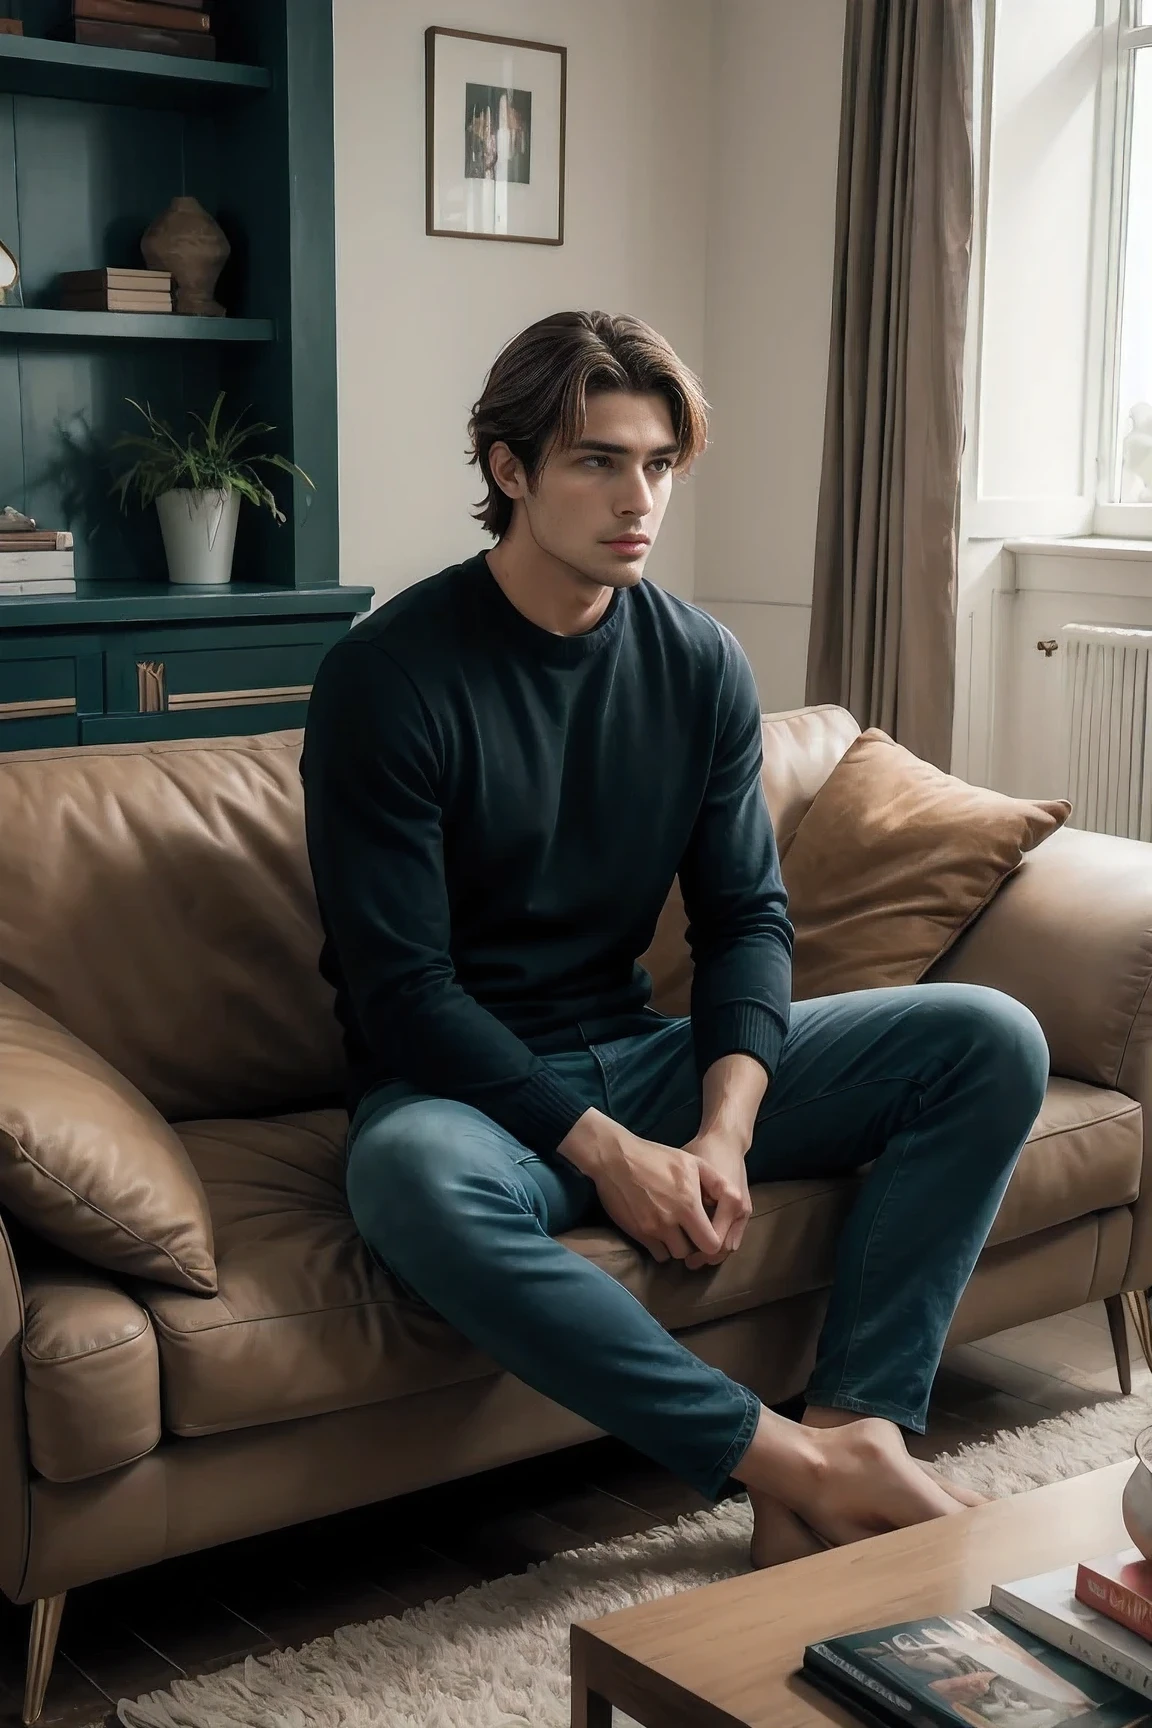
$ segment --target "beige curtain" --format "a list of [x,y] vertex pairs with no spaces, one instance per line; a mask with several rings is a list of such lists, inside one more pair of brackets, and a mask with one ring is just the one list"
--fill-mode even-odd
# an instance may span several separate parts
[[955,586],[962,421],[962,365],[972,225],[972,0],[847,0],[831,342],[806,699],[843,704],[863,726],[879,725],[916,753],[946,769],[950,761],[954,676]]

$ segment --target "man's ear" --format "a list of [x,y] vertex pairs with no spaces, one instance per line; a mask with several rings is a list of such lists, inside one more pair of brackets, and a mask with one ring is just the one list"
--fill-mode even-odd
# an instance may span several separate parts
[[522,462],[512,452],[507,444],[498,440],[490,448],[488,458],[490,470],[496,483],[507,496],[514,499],[522,498],[529,489],[526,475]]

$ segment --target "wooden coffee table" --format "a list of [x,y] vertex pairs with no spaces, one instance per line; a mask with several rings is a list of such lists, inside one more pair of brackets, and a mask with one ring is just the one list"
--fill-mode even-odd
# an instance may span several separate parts
[[571,1626],[572,1728],[610,1728],[613,1704],[649,1728],[822,1728],[855,1720],[795,1679],[806,1644],[828,1637],[932,1614],[984,1607],[993,1581],[1005,1582],[1131,1545],[1121,1518],[1121,1491],[1133,1464],[1125,1463],[953,1516],[757,1573],[737,1577]]

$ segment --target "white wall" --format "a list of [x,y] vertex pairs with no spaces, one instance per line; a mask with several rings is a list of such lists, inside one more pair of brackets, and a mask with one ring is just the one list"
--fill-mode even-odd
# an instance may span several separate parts
[[712,145],[709,179],[704,385],[711,405],[711,447],[699,467],[696,601],[732,628],[750,656],[765,709],[783,709],[803,703],[823,433],[832,285],[845,0],[719,0],[714,12]]
[[[463,0],[334,0],[338,345],[339,354],[342,582],[374,585],[380,599],[491,543],[469,513],[483,492],[477,471],[465,466],[466,421],[489,366],[505,340],[545,313],[570,307],[633,313],[658,328],[694,370],[703,364],[706,202],[716,189],[707,180],[711,0],[486,0],[482,18]],[[560,247],[429,237],[424,232],[424,29],[430,23],[567,45],[568,53],[566,240]],[[679,485],[649,567],[652,576],[686,598],[693,594],[697,480]]]

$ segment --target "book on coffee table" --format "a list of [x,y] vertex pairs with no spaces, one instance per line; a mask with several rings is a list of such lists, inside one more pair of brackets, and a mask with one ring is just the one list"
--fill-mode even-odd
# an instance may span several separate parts
[[1152,1645],[1077,1597],[1077,1565],[1073,1565],[991,1589],[991,1607],[1010,1621],[1147,1697],[1152,1694]]
[[913,1620],[812,1644],[804,1650],[802,1675],[862,1720],[872,1724],[906,1723],[918,1728],[1001,1728],[1058,1728],[1080,1722],[1084,1728],[1152,1728],[1152,1707],[1125,1686],[995,1614],[991,1609]]
[[1079,1601],[1105,1615],[1138,1636],[1143,1642],[1152,1641],[1152,1564],[1135,1547],[1096,1560],[1079,1563],[1075,1589]]

